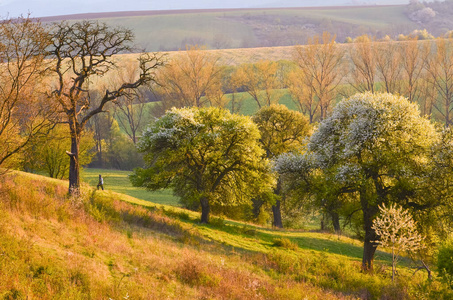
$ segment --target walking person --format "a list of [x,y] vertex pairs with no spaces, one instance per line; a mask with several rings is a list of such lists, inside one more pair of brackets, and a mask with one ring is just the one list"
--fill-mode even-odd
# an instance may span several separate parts
[[104,189],[103,183],[104,185],[103,179],[101,175],[99,175],[99,181],[97,187],[98,191],[100,186],[101,187],[103,191]]

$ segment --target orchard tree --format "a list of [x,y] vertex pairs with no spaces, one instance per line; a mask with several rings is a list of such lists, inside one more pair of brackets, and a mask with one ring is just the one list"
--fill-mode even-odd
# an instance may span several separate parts
[[52,43],[49,49],[49,57],[53,61],[49,69],[56,78],[50,96],[59,106],[69,127],[71,139],[71,150],[66,152],[70,156],[69,187],[70,194],[78,192],[80,184],[79,172],[80,164],[79,159],[80,139],[87,122],[94,116],[106,110],[106,104],[128,94],[139,87],[153,81],[155,77],[154,71],[163,64],[161,59],[154,55],[143,54],[138,58],[139,72],[131,81],[118,82],[116,86],[111,89],[106,88],[100,91],[100,99],[93,99],[90,90],[90,85],[96,84],[100,87],[99,78],[107,74],[116,67],[116,62],[112,55],[121,54],[132,50],[131,43],[134,37],[132,31],[122,28],[111,28],[106,24],[93,21],[82,21],[72,23],[64,22],[55,24],[51,31]]
[[[335,108],[332,115],[323,121],[311,137],[308,147],[312,164],[322,172],[329,175],[330,180],[344,193],[356,195],[363,215],[364,247],[362,266],[365,271],[373,268],[372,264],[377,245],[378,236],[372,226],[380,205],[394,203],[419,211],[438,205],[428,197],[418,197],[423,193],[423,189],[419,189],[425,182],[431,167],[431,148],[439,141],[439,134],[428,120],[420,116],[417,105],[402,97],[386,94],[363,93],[355,95],[339,103]],[[291,164],[297,168],[297,160]]]
[[[253,117],[253,121],[256,123],[261,134],[260,143],[265,152],[266,159],[274,159],[283,153],[294,151],[295,152],[301,152],[303,149],[303,145],[306,138],[310,133],[310,127],[308,119],[304,115],[299,112],[289,110],[285,105],[273,105],[261,108]],[[283,227],[281,212],[281,200],[277,198],[272,207],[274,222],[274,226],[281,228]],[[277,196],[281,196],[281,182],[277,179],[277,185],[274,192]]]
[[413,219],[409,211],[404,209],[400,206],[393,204],[387,207],[383,204],[379,208],[379,216],[374,219],[372,228],[380,238],[376,242],[384,247],[390,248],[392,251],[392,281],[394,281],[396,272],[396,266],[400,253],[405,251],[410,252],[415,252],[420,248],[423,239],[421,235],[418,233],[416,223]]
[[2,165],[14,155],[21,151],[31,141],[37,136],[48,131],[51,126],[50,120],[54,117],[55,110],[49,102],[40,94],[45,83],[45,72],[46,67],[45,52],[50,44],[50,37],[41,23],[26,17],[20,17],[14,20],[10,19],[0,21],[0,143],[0,165]]
[[210,206],[215,203],[224,205],[246,203],[255,195],[272,187],[273,180],[268,169],[267,160],[263,158],[263,151],[260,147],[258,141],[260,135],[257,127],[249,117],[232,114],[224,109],[211,107],[207,108],[198,108],[194,107],[179,109],[173,108],[144,131],[143,136],[138,143],[139,151],[143,152],[145,161],[148,165],[143,169],[136,169],[130,178],[134,186],[142,186],[152,190],[157,190],[169,187],[173,188],[174,193],[187,202],[199,201],[202,209],[201,223],[209,223]]

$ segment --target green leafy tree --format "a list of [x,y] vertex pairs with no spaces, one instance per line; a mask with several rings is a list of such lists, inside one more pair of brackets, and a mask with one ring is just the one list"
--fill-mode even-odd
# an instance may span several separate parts
[[[41,138],[34,141],[30,151],[26,160],[33,160],[34,163],[38,170],[46,172],[50,177],[59,179],[68,178],[69,172],[69,161],[65,152],[70,146],[71,142],[67,127],[62,124],[57,124],[53,130],[51,130],[45,138]],[[93,150],[95,144],[92,131],[85,131],[81,138],[81,144],[79,156],[80,165],[83,166],[89,164],[95,152]]]
[[136,169],[130,179],[135,186],[143,186],[153,190],[172,187],[175,194],[189,201],[199,201],[202,208],[201,223],[209,223],[210,206],[215,203],[224,204],[237,204],[248,202],[252,196],[258,193],[263,189],[269,189],[273,181],[268,169],[267,160],[263,160],[263,151],[259,146],[258,140],[260,135],[256,126],[249,117],[232,114],[226,110],[219,108],[199,108],[172,109],[159,119],[146,130],[138,144],[139,150],[145,154],[144,158],[148,167],[144,169]]
[[331,220],[333,229],[338,233],[341,231],[340,220],[340,216],[343,214],[349,215],[351,210],[356,211],[356,205],[354,205],[354,195],[348,194],[348,187],[343,185],[335,180],[335,174],[326,170],[321,171],[318,167],[312,153],[285,153],[277,157],[275,161],[275,171],[280,174],[282,182],[283,189],[293,200],[292,206],[307,212],[321,209],[322,214],[321,225],[321,231],[327,228],[326,220]]
[[453,241],[450,239],[445,242],[444,244],[439,247],[437,258],[437,265],[439,273],[444,282],[446,282],[453,289]]
[[[262,107],[253,117],[253,120],[258,126],[261,136],[259,141],[265,152],[266,159],[273,159],[283,153],[294,151],[299,152],[303,150],[303,145],[306,138],[310,133],[310,127],[308,119],[302,113],[290,110],[285,105],[274,105]],[[283,226],[281,211],[281,201],[278,196],[272,206],[274,221],[274,226],[282,228]],[[277,180],[277,188],[274,191],[274,195],[281,196],[281,181]]]

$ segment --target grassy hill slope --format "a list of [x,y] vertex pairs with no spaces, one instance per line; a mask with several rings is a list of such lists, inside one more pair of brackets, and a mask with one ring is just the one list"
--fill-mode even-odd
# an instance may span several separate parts
[[43,22],[57,21],[61,19],[98,19],[115,26],[123,26],[131,29],[136,34],[136,45],[149,51],[162,51],[184,49],[186,44],[192,44],[205,45],[212,49],[219,48],[233,48],[292,45],[305,43],[308,37],[327,31],[337,35],[337,40],[342,43],[347,36],[357,36],[365,33],[382,35],[388,34],[393,35],[417,28],[424,29],[423,25],[417,24],[408,19],[404,12],[405,6],[401,5],[390,6],[358,6],[303,8],[243,9],[190,10],[106,13],[43,18]]
[[436,281],[426,282],[425,275],[419,272],[413,275],[411,270],[401,266],[397,283],[392,286],[388,269],[389,255],[379,251],[375,274],[360,273],[360,243],[351,239],[321,233],[297,231],[278,231],[214,218],[211,225],[197,224],[199,214],[176,208],[159,208],[150,203],[116,193],[97,191],[85,186],[80,198],[68,198],[66,194],[67,182],[19,172],[12,172],[0,177],[0,295],[2,299],[250,299],[334,299],[377,298],[392,299],[442,297],[452,296]]

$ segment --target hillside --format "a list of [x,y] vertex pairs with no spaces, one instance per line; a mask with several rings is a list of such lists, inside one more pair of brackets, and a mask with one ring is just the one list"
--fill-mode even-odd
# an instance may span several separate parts
[[66,198],[67,182],[19,172],[10,172],[0,178],[0,292],[1,299],[261,299],[391,299],[445,297],[453,296],[447,291],[442,292],[439,282],[425,283],[426,275],[419,272],[415,274],[406,267],[400,267],[397,285],[392,285],[388,268],[390,255],[379,251],[375,274],[360,273],[361,243],[355,240],[325,233],[297,231],[280,231],[214,218],[211,225],[197,224],[198,214],[175,208],[161,207],[120,194],[93,190],[85,186],[81,198]]
[[327,31],[337,35],[337,41],[342,42],[349,36],[355,37],[364,34],[376,35],[378,38],[388,34],[394,37],[401,33],[406,34],[415,29],[424,29],[426,24],[419,24],[410,20],[405,13],[406,5],[392,5],[388,6],[356,6],[328,7],[249,9],[222,9],[188,10],[146,11],[82,14],[42,18],[42,22],[50,22],[62,20],[93,19],[101,20],[111,25],[128,27],[135,32],[138,49],[145,49],[149,51],[172,51],[185,48],[185,44],[204,45],[212,49],[263,47],[285,46],[306,43],[308,37]]

